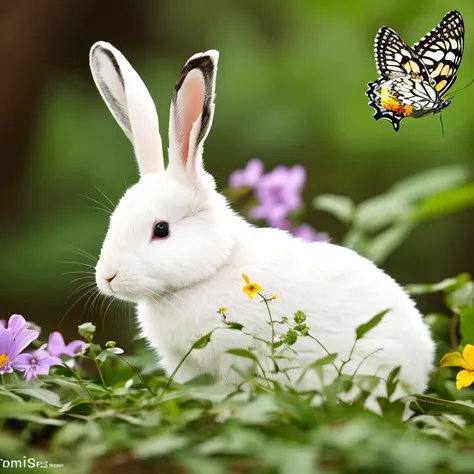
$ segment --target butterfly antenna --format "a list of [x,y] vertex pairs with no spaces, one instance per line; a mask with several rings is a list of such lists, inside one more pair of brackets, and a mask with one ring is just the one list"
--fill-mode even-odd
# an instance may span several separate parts
[[439,116],[440,117],[440,121],[442,136],[443,139],[444,137],[444,124],[441,112]]
[[451,99],[454,95],[455,94],[465,89],[470,86],[474,83],[474,79],[472,79],[467,85],[461,88],[451,92],[452,96],[448,98]]

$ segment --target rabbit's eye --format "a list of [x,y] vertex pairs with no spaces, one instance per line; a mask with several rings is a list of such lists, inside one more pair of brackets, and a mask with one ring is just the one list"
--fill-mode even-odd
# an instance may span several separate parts
[[154,238],[156,238],[160,239],[168,237],[169,233],[169,224],[166,222],[161,221],[157,223],[154,228]]

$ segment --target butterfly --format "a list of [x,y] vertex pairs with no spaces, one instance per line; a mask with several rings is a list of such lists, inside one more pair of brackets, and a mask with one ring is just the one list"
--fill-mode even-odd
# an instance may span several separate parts
[[395,131],[399,130],[401,120],[406,117],[420,118],[430,114],[438,113],[450,104],[451,99],[442,99],[455,82],[464,51],[464,22],[460,13],[454,10],[447,13],[437,27],[410,48],[392,28],[382,26],[377,33],[374,44],[376,68],[381,77],[375,81],[368,83],[366,94],[369,98],[369,105],[375,109],[374,120],[385,119],[391,123]]

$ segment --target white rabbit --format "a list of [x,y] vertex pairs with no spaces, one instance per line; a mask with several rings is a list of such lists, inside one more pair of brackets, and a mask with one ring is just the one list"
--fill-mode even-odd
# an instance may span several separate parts
[[[224,383],[239,383],[242,379],[233,366],[243,370],[251,361],[226,353],[229,349],[255,347],[257,343],[248,333],[270,340],[269,319],[265,305],[256,298],[251,301],[242,290],[244,273],[263,286],[265,295],[278,294],[270,304],[273,318],[292,317],[296,310],[305,311],[310,331],[328,350],[339,354],[337,365],[347,358],[355,339],[355,328],[383,310],[390,309],[380,324],[358,342],[344,372],[353,373],[361,362],[359,374],[386,376],[395,366],[401,366],[400,379],[414,393],[425,391],[434,356],[434,345],[427,327],[412,301],[398,284],[372,263],[349,249],[327,243],[306,243],[281,230],[255,228],[231,210],[225,198],[216,191],[213,177],[205,171],[202,160],[202,147],[212,123],[218,51],[210,51],[192,56],[186,63],[176,84],[172,98],[169,129],[169,167],[165,169],[155,107],[147,88],[124,56],[109,43],[99,42],[91,47],[90,62],[93,78],[105,102],[134,147],[141,178],[122,198],[113,214],[96,269],[96,279],[99,289],[107,295],[136,303],[138,320],[144,336],[157,352],[167,374],[173,371],[196,339],[222,324],[218,308],[225,305],[228,319],[242,323],[247,334],[234,330],[216,330],[206,348],[192,351],[176,375],[176,380],[182,382],[203,373],[212,374]],[[327,353],[310,337],[300,337],[294,347],[298,367],[290,372],[290,383],[296,384],[302,368]],[[318,388],[319,380],[315,372],[309,371],[297,384],[304,389]],[[262,358],[263,367],[270,367],[268,358]],[[282,325],[276,324],[276,330],[281,331]]]

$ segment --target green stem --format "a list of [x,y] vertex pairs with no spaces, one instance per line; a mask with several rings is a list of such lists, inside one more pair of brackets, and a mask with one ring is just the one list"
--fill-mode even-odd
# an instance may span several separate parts
[[160,394],[157,400],[161,400],[164,394],[173,381],[176,374],[181,367],[185,361],[189,356],[193,350],[194,348],[192,345],[191,347],[186,353],[172,373],[169,378],[165,386]]
[[91,352],[92,356],[93,359],[97,368],[98,372],[102,385],[103,386],[105,390],[109,391],[105,383],[105,381],[102,373],[100,367],[98,359],[97,361],[97,356],[93,346],[92,338],[90,338],[89,341],[89,348]]
[[143,377],[135,366],[122,356],[118,354],[113,354],[115,355],[130,366],[134,371],[137,375],[142,383],[150,393],[154,396],[157,395],[151,389],[145,382]]
[[[325,351],[327,355],[330,355],[330,353],[327,349],[320,341],[310,334],[308,332],[308,336],[320,345],[321,348]],[[340,369],[338,368],[334,362],[332,364],[340,377],[341,373],[342,368]],[[352,350],[351,353],[352,355]]]
[[97,406],[94,401],[92,395],[85,385],[78,373],[66,364],[63,363],[62,365],[71,371],[76,379],[77,379],[80,386],[84,389],[88,396],[90,402],[93,407],[97,410]]
[[382,348],[378,348],[370,353],[364,357],[358,365],[355,371],[352,376],[352,380],[355,377],[361,366],[365,361],[367,359],[372,355],[381,350],[382,350]]
[[344,361],[343,361],[341,366],[339,370],[341,375],[343,369],[348,362],[350,362],[353,354],[353,352],[355,348],[356,342],[357,344],[357,339],[356,339],[353,344],[350,351],[348,358]]
[[265,304],[270,319],[271,333],[271,357],[274,367],[274,369],[275,373],[279,373],[280,369],[274,358],[274,352],[275,354],[274,348],[275,334],[274,323],[268,301],[261,293],[257,293],[262,299]]

